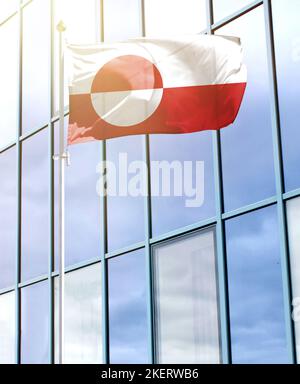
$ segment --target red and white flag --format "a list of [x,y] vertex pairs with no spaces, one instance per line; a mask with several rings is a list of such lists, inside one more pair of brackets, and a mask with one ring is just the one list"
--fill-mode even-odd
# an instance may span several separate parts
[[93,140],[99,140],[128,135],[164,133],[187,133],[204,130],[215,130],[220,129],[234,122],[239,110],[245,90],[247,74],[242,59],[242,50],[239,38],[218,36],[197,35],[174,39],[160,39],[140,38],[121,43],[90,46],[69,46],[72,68],[72,76],[70,86],[70,110],[68,143],[72,144]]

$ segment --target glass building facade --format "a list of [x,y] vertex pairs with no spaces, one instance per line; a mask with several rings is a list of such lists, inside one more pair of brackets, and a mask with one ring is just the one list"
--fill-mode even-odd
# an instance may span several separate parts
[[[58,204],[57,165],[53,158],[58,146],[58,34],[55,26],[61,18],[67,26],[67,41],[78,44],[118,41],[137,36],[173,36],[184,33],[209,33],[241,36],[248,70],[248,84],[243,104],[236,122],[220,132],[207,131],[185,135],[136,136],[70,146],[71,166],[66,169],[66,233],[65,362],[71,363],[295,363],[300,360],[300,133],[297,113],[300,94],[300,0],[294,0],[125,0],[2,0],[0,7],[0,82],[1,86],[0,111],[0,363],[57,363],[58,299]],[[150,195],[155,187],[150,166],[147,176],[148,197],[99,197],[96,192],[98,161],[106,159],[116,163],[120,152],[126,152],[129,160],[205,161],[205,203],[200,208],[186,208],[182,197],[158,197]],[[66,122],[68,117],[68,101],[66,97]]]

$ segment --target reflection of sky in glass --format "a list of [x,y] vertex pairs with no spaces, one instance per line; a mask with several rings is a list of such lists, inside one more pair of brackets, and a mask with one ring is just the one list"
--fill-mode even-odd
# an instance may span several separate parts
[[43,282],[22,289],[21,294],[21,302],[22,306],[21,311],[21,362],[24,364],[46,364],[49,360],[49,291],[48,282]]
[[[129,196],[125,197],[115,196],[108,196],[107,200],[108,210],[107,214],[108,224],[108,246],[109,250],[121,248],[144,240],[144,197],[142,196],[135,197]],[[116,165],[117,175],[119,179],[119,153],[126,153],[128,161],[128,165],[134,161],[139,161],[143,160],[143,136],[131,136],[107,141],[107,160],[112,162]],[[129,182],[135,174],[131,174],[127,176]],[[117,187],[120,185],[117,181]]]
[[[300,198],[296,198],[287,202],[287,209],[288,223],[289,237],[290,259],[292,279],[292,285],[293,299],[297,300],[295,308],[295,313],[297,312],[299,318],[300,292]],[[295,329],[297,349],[298,361],[300,364],[300,319],[295,319]]]
[[1,0],[0,15],[0,22],[4,20],[8,17],[15,11],[17,10],[18,0]]
[[118,41],[137,37],[141,35],[140,10],[140,0],[104,0],[104,16],[105,20],[104,25],[104,29],[105,41]]
[[226,225],[227,245],[227,260],[228,268],[232,348],[233,363],[288,363],[285,329],[279,242],[279,237],[276,210],[276,206],[268,208],[228,221]]
[[[101,150],[100,143],[96,141],[79,145],[74,145],[69,148],[71,163],[70,167],[66,167],[65,174],[66,179],[65,184],[66,192],[65,220],[66,240],[66,265],[71,265],[84,261],[100,257],[100,244],[101,240],[100,235],[100,197],[97,195],[96,186],[99,175],[96,172],[96,167],[101,159]],[[58,165],[55,160],[55,222],[56,268],[58,265],[57,252],[58,238]],[[55,150],[58,154],[58,123],[55,126]]]
[[[102,347],[101,324],[102,319],[101,312],[101,268],[99,263],[94,265],[66,274],[65,279],[65,356],[64,364],[102,364]],[[58,329],[58,278],[55,281],[55,320],[56,332]],[[56,357],[58,353],[58,332],[55,333]]]
[[[191,198],[173,196],[167,197],[152,197],[152,213],[153,235],[155,236],[211,217],[215,215],[214,185],[213,172],[212,137],[211,132],[200,132],[198,133],[179,135],[152,135],[150,140],[151,160],[158,161],[180,161],[182,165],[186,161],[193,161],[193,187],[196,187],[195,166],[195,161],[203,161],[205,174],[204,185],[204,204],[198,208],[189,208],[185,206],[186,200]],[[156,181],[152,177],[151,185],[153,190]],[[171,191],[174,186],[174,177],[171,178]]]
[[165,35],[185,33],[198,33],[207,27],[206,20],[206,0],[145,0],[146,22],[146,34],[149,36],[158,36],[162,37]]
[[275,189],[270,108],[265,35],[263,8],[261,6],[219,30],[217,34],[233,35],[241,37],[244,50],[245,61],[248,69],[248,81],[247,88],[240,112],[235,123],[221,131],[224,192],[225,206],[226,210],[232,210],[256,202],[274,195]]
[[300,187],[300,174],[299,170],[300,158],[300,141],[299,118],[300,80],[300,25],[299,21],[300,9],[300,0],[289,0],[287,3],[280,0],[273,0],[272,3],[274,19],[274,27],[276,50],[277,70],[279,90],[283,153],[285,177],[285,185],[287,192]]
[[0,105],[0,149],[4,147],[16,139],[16,132],[18,121],[18,117],[17,113],[18,109],[18,40],[18,19],[16,16],[0,27],[0,42],[1,52],[5,52],[5,55],[1,54],[0,67],[1,100]]
[[0,364],[13,364],[15,361],[15,318],[16,320],[15,311],[15,292],[11,292],[11,293],[0,295]]
[[23,95],[22,99],[23,105],[22,128],[23,134],[47,124],[49,120],[49,74],[50,70],[49,66],[50,62],[50,0],[35,0],[23,9],[23,61],[22,65],[23,73]]
[[109,305],[110,327],[110,359],[111,363],[121,363],[125,364],[136,363],[147,363],[148,359],[147,350],[147,319],[145,275],[146,270],[145,261],[144,250],[140,250],[115,258],[109,260],[108,268],[109,274]]
[[239,10],[253,1],[251,0],[213,0],[213,6],[214,20],[215,22],[230,15],[231,14]]
[[216,274],[214,247],[214,235],[212,230],[191,235],[156,247],[154,251],[155,274],[154,279],[155,283],[157,356],[159,363],[218,363],[220,359],[220,352]]
[[15,278],[16,243],[17,213],[16,207],[17,203],[16,168],[16,152],[15,147],[0,155],[0,173],[1,177],[0,190],[0,289],[8,287],[14,284]]
[[48,267],[49,237],[49,166],[48,143],[48,129],[47,128],[26,140],[22,144],[22,281],[47,273]]

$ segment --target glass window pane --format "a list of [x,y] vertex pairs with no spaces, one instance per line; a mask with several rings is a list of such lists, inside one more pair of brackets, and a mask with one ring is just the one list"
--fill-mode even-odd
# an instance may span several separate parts
[[157,358],[159,363],[220,363],[220,342],[218,308],[217,283],[214,238],[214,230],[208,230],[170,241],[154,248],[154,286],[156,322]]
[[[151,170],[152,212],[152,231],[154,236],[210,218],[215,215],[215,199],[213,165],[212,133],[207,131],[197,133],[182,135],[151,135],[150,140]],[[162,185],[169,176],[162,176],[165,174],[170,176],[170,196],[164,196],[162,192]],[[181,188],[181,196],[177,196],[175,185]],[[154,171],[157,167],[158,162],[163,168],[158,171]],[[190,203],[195,204],[194,208],[189,206]]]
[[0,23],[3,21],[17,10],[18,2],[18,0],[1,0],[0,15]]
[[[101,266],[98,262],[98,264],[88,267],[66,274],[65,279],[65,358],[64,363],[69,364],[101,364],[103,360],[102,357],[102,336],[101,332],[102,322],[102,314],[101,302],[102,298],[101,287]],[[56,277],[55,284],[55,327],[56,331],[55,336],[55,343],[56,363],[58,361],[58,280]]]
[[15,325],[16,321],[15,304],[15,292],[11,292],[11,293],[0,295],[0,342],[0,364],[14,364],[15,360]]
[[245,61],[248,69],[248,83],[241,109],[235,123],[221,131],[223,178],[225,209],[230,211],[275,195],[275,182],[273,156],[269,88],[264,17],[263,8],[260,7],[218,30],[218,34],[228,35],[241,37],[244,50]]
[[288,224],[289,236],[290,258],[292,281],[292,289],[294,309],[294,319],[296,340],[297,354],[299,364],[300,362],[300,198],[296,198],[298,199],[291,200],[287,202],[287,208]]
[[140,4],[140,0],[104,0],[104,33],[105,41],[112,41],[125,40],[125,39],[137,37],[141,35],[141,22],[140,24],[141,17]]
[[1,97],[0,110],[0,149],[12,142],[16,141],[16,135],[18,123],[18,45],[18,17],[14,17],[0,27],[0,41],[1,51],[6,53],[5,55],[1,55],[0,66],[0,76],[1,92],[4,97]]
[[15,262],[16,258],[17,224],[17,185],[16,162],[16,150],[15,147],[0,154],[0,173],[1,177],[0,190],[0,248],[1,252],[0,257],[0,289],[14,285],[15,279]]
[[22,281],[47,273],[48,267],[49,237],[49,166],[48,143],[48,129],[45,129],[26,140],[22,144]]
[[22,100],[23,104],[22,133],[25,134],[34,129],[40,128],[48,123],[49,119],[50,103],[49,104],[50,64],[50,0],[35,0],[26,6],[23,11],[23,61],[22,65],[23,73],[23,88],[22,86],[23,95]]
[[[77,145],[69,146],[71,165],[65,169],[65,211],[66,251],[66,265],[70,266],[78,263],[100,257],[101,235],[100,225],[101,223],[100,208],[100,197],[98,196],[96,187],[99,176],[96,171],[97,166],[101,158],[101,146],[100,142],[96,141]],[[54,162],[55,170],[55,255],[55,267],[58,268],[58,166],[57,161]],[[58,153],[59,144],[58,129],[58,124],[55,124],[55,153]]]
[[47,364],[49,361],[49,286],[47,281],[21,289],[21,295],[21,360],[22,364]]
[[[144,240],[144,197],[141,192],[141,184],[135,184],[134,190],[131,190],[131,184],[135,177],[146,177],[140,168],[132,173],[127,173],[134,161],[143,161],[143,136],[131,136],[107,141],[107,160],[113,165],[116,172],[111,173],[113,179],[116,174],[116,184],[112,179],[111,184],[109,173],[107,176],[108,188],[107,209],[108,231],[108,246],[109,250],[113,250],[127,246]],[[116,185],[116,190],[110,193],[110,186],[114,189],[112,185]],[[137,191],[138,196],[131,195]],[[122,191],[121,188],[126,190]]]
[[293,190],[300,187],[300,174],[299,170],[300,156],[300,137],[299,122],[300,74],[300,25],[299,21],[300,7],[300,0],[291,0],[287,3],[280,0],[272,0],[275,40],[277,69],[279,92],[281,125],[285,181],[285,187],[287,191]]
[[213,4],[214,22],[219,21],[219,20],[229,16],[233,13],[238,11],[252,2],[252,0],[213,0]]
[[206,0],[159,0],[145,0],[146,28],[146,34],[149,36],[154,35],[158,36],[183,33],[199,33],[207,27],[206,19]]
[[129,364],[148,363],[147,342],[147,318],[146,295],[146,280],[145,275],[146,271],[144,250],[140,250],[116,258],[110,259],[108,264],[109,278],[109,308],[110,330],[110,361],[113,365],[116,363]]
[[[100,0],[54,0],[55,14],[54,23],[55,27],[62,19],[67,27],[65,34],[66,39],[69,44],[92,44],[100,40]],[[58,52],[59,48],[59,35],[56,31],[54,35],[55,45],[55,70],[54,89],[55,113],[59,110],[59,60]],[[68,64],[65,67],[65,105],[69,104],[68,95]]]
[[258,211],[230,220],[226,224],[226,238],[229,291],[229,299],[233,363],[271,363],[288,363],[287,344],[285,330],[282,279],[279,238],[277,220],[276,205],[268,208]]

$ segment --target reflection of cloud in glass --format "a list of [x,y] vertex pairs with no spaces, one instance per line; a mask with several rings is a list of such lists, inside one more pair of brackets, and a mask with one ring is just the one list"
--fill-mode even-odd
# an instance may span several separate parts
[[148,363],[147,346],[147,319],[145,273],[146,270],[144,250],[140,250],[115,258],[109,260],[109,305],[110,327],[110,355],[111,363],[121,363],[125,364],[138,363]]
[[216,273],[214,246],[214,236],[213,231],[202,232],[158,246],[154,251],[155,273],[155,289],[157,336],[157,356],[160,363],[218,363],[220,359],[220,351]]
[[248,70],[248,84],[242,106],[236,121],[233,125],[221,131],[222,147],[222,157],[225,206],[226,210],[232,210],[275,195],[275,183],[273,159],[272,136],[270,113],[270,100],[268,80],[268,73],[263,8],[260,7],[243,16],[217,31],[218,34],[241,36],[245,59]]
[[17,204],[17,189],[16,182],[17,184],[16,165],[16,152],[15,147],[0,155],[0,173],[1,177],[0,190],[0,248],[1,252],[0,257],[0,288],[5,288],[13,285],[15,278],[16,243],[17,212],[16,208]]
[[300,76],[300,58],[296,59],[296,52],[300,52],[300,26],[299,22],[300,6],[299,0],[291,0],[287,3],[280,0],[273,0],[272,5],[274,20],[274,26],[276,50],[276,59],[278,80],[280,101],[280,110],[283,150],[284,165],[286,190],[289,191],[300,187],[300,174],[299,170],[300,156],[300,141],[299,120]]
[[15,291],[7,294],[0,296],[0,350],[0,364],[13,364],[15,361],[15,318],[16,320],[15,311]]
[[47,364],[49,361],[49,290],[48,281],[40,283],[22,289],[21,294],[21,302],[22,306],[21,311],[21,362],[24,364]]
[[[102,319],[101,314],[101,267],[99,263],[94,265],[66,274],[65,281],[65,358],[64,362],[67,364],[98,364],[102,363],[102,344],[101,323]],[[55,345],[56,363],[58,354],[58,279],[55,279]]]
[[48,267],[49,237],[49,165],[48,142],[48,129],[45,129],[26,140],[22,144],[22,280],[24,281],[43,274],[47,273]]
[[227,246],[227,259],[229,279],[230,314],[231,322],[232,354],[234,363],[284,363],[288,362],[285,328],[281,269],[279,239],[276,206],[268,208],[228,221],[226,225]]
[[[300,299],[300,198],[292,200],[288,201],[287,206],[289,237],[290,257],[292,280],[292,290],[294,299]],[[295,324],[295,329],[297,349],[298,361],[300,364],[300,323],[298,320]]]

